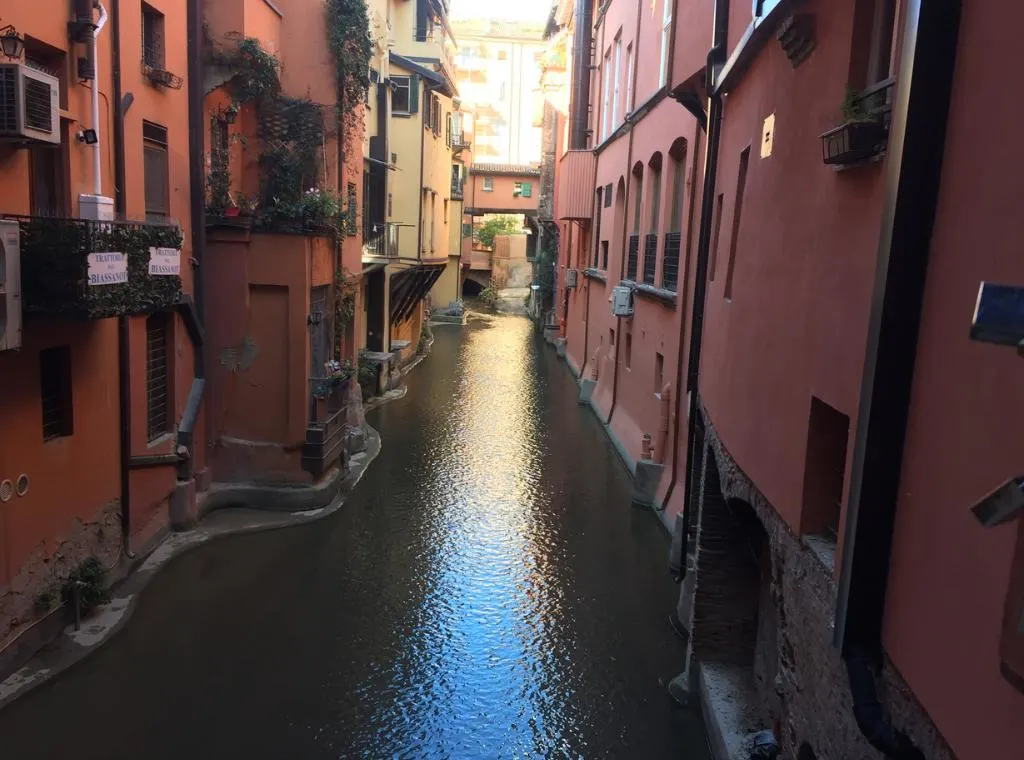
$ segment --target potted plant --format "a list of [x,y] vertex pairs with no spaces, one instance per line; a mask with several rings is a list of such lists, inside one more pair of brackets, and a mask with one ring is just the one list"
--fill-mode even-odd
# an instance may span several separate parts
[[848,87],[841,109],[843,123],[821,135],[824,164],[842,166],[860,163],[870,159],[879,154],[885,148],[886,132],[884,124],[864,107],[864,102],[852,88]]

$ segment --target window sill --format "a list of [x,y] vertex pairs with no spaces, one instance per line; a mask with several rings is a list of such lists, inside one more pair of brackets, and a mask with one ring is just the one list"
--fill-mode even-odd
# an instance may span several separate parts
[[676,308],[677,300],[677,293],[645,283],[636,282],[631,280],[624,280],[621,284],[631,287],[637,295],[641,296],[660,303],[674,309]]
[[394,117],[403,118],[411,118],[413,114],[409,112],[402,112],[392,111],[391,115]]
[[584,276],[590,279],[595,279],[605,283],[607,282],[607,274],[597,269],[591,268],[584,269]]

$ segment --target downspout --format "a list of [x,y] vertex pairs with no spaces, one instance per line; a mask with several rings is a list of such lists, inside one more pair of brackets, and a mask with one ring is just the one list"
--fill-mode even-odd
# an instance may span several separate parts
[[961,9],[960,0],[907,0],[903,43],[894,95],[887,160],[885,198],[858,414],[846,517],[833,642],[840,649],[846,665],[857,724],[867,741],[891,760],[922,760],[925,756],[904,733],[894,728],[876,692],[875,671],[883,664],[882,627],[907,428],[932,235],[937,209],[956,59]]
[[[619,283],[624,279],[627,255],[627,219],[625,211],[629,203],[632,174],[634,135],[633,125],[630,123],[627,164],[626,195],[624,201],[622,238]],[[617,317],[617,336],[613,369],[612,396],[608,417],[604,424],[610,425],[614,413],[617,405],[617,392],[620,369],[619,364],[619,352],[622,339],[622,317]],[[637,2],[636,22],[637,38],[639,38],[642,17],[641,13],[642,3]],[[635,93],[639,67],[634,63],[632,75],[632,81],[629,86],[629,90]],[[624,113],[624,123],[629,123],[629,115]]]
[[576,7],[573,52],[575,66],[573,74],[571,102],[570,148],[579,150],[586,149],[588,140],[588,120],[591,79],[590,75],[593,20],[593,9],[592,0],[576,0]]
[[[713,45],[708,54],[706,75],[709,98],[709,111],[700,221],[691,323],[687,378],[687,438],[686,465],[684,473],[684,497],[682,514],[684,527],[683,548],[687,547],[691,518],[691,503],[693,499],[693,462],[696,446],[700,362],[710,249],[711,232],[723,107],[721,95],[715,93],[713,85],[716,73],[727,58],[729,0],[717,0],[715,8]],[[683,559],[677,580],[683,580],[687,570],[687,562]]]
[[97,137],[96,142],[92,145],[93,192],[96,196],[102,195],[101,152],[99,102],[98,79],[99,75],[98,46],[97,40],[108,19],[107,11],[100,1],[95,4],[99,11],[99,17],[90,40],[90,50],[93,66],[93,74],[91,92],[91,123]]
[[[418,206],[417,245],[417,259],[422,262],[423,240],[423,215],[424,195],[423,191],[425,146],[426,119],[425,106],[430,89],[424,84],[424,93],[423,102],[419,108],[421,125],[420,132],[419,180],[417,200]],[[418,87],[421,80],[417,77],[416,86]]]
[[204,265],[205,257],[205,177],[204,154],[204,99],[202,75],[202,40],[203,0],[187,0],[188,84],[190,207],[192,257],[195,261],[193,271],[193,295],[183,297],[178,309],[188,331],[193,348],[194,378],[178,430],[176,448],[184,447],[191,453],[180,462],[178,469],[178,481],[190,480],[194,475],[195,450],[196,446],[195,434],[205,389],[205,358],[204,354],[205,298]]
[[113,112],[112,129],[113,133],[114,151],[115,212],[118,218],[124,218],[126,211],[125,197],[126,163],[124,144],[124,116],[121,69],[120,26],[120,0],[111,0],[112,65]]

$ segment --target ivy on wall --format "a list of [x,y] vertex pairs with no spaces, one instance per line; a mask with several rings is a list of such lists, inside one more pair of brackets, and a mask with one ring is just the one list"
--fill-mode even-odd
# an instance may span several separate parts
[[365,0],[325,0],[325,15],[328,43],[335,66],[335,75],[338,92],[338,112],[344,144],[350,148],[354,136],[361,125],[362,112],[355,106],[363,102],[370,84],[369,68],[373,50],[373,44],[370,38],[367,6]]
[[[150,247],[181,248],[183,235],[177,226],[39,218],[20,219],[22,258],[23,305],[27,312],[79,319],[97,319],[125,315],[139,315],[172,308],[178,303],[182,290],[180,276],[149,275]],[[98,252],[121,252],[127,256],[128,282],[90,286],[88,280],[88,254]]]

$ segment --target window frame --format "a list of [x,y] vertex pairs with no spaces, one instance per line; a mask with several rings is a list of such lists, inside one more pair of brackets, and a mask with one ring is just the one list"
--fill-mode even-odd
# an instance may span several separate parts
[[604,55],[603,65],[602,88],[600,141],[603,142],[608,138],[609,132],[608,126],[610,99],[610,91],[611,51],[610,50]]
[[[41,434],[44,443],[74,436],[74,382],[73,359],[70,345],[48,347],[39,352],[39,386]],[[48,397],[55,397],[57,420],[48,420],[46,402]],[[48,372],[51,368],[55,373]],[[49,426],[52,432],[47,432]]]
[[[173,432],[173,339],[170,315],[166,312],[157,312],[146,318],[145,330],[146,334],[146,406],[147,440],[150,444]],[[156,379],[153,374],[153,340],[158,336],[163,340],[163,399],[154,404],[153,385]]]
[[622,46],[621,32],[616,37],[613,44],[613,76],[612,85],[613,91],[611,125],[613,131],[621,123],[619,115],[621,66]]
[[[169,154],[169,135],[167,127],[144,119],[143,124],[143,174],[145,214],[148,221],[160,223],[171,219],[170,167]],[[149,185],[147,174],[147,151],[158,152],[162,155],[163,183],[163,196],[166,203],[163,211],[150,208]],[[154,130],[160,130],[164,133],[162,141],[152,136]],[[146,128],[150,127],[150,136],[146,136]]]
[[482,192],[494,192],[494,181],[493,177],[482,177]]
[[659,86],[662,87],[666,86],[668,79],[668,66],[669,50],[671,42],[671,30],[673,15],[673,11],[672,6],[673,0],[663,0],[663,13],[661,35],[661,46],[659,76]]
[[[143,65],[155,70],[166,70],[166,21],[165,16],[161,11],[144,2],[141,5],[140,31],[142,48],[141,55]],[[152,32],[152,39],[150,40],[146,32]]]
[[[412,77],[408,75],[396,75],[390,77],[392,91],[391,100],[391,112],[395,115],[409,116],[414,112],[411,110],[412,104]],[[406,96],[406,109],[397,108],[395,104],[395,97],[398,92],[404,89]]]

